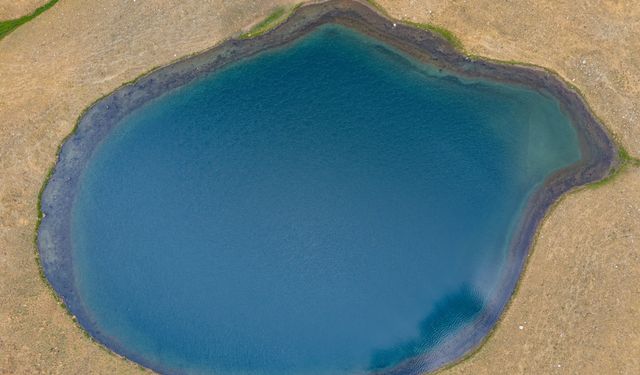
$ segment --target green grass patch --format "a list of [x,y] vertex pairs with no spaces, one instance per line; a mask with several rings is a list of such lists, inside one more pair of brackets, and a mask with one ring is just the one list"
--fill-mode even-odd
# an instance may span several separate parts
[[[532,63],[529,63],[516,60],[491,60],[493,61],[504,64],[508,65],[517,66],[523,66],[539,68],[546,69]],[[487,58],[479,56],[474,55],[473,58],[487,60]]]
[[640,159],[632,157],[628,152],[627,150],[619,146],[619,150],[618,155],[621,161],[630,165],[635,166],[640,166]]
[[255,37],[264,33],[272,29],[278,25],[286,19],[284,16],[286,12],[285,7],[278,7],[268,16],[262,21],[256,25],[248,32],[241,35],[239,39],[249,39]]
[[385,9],[381,6],[374,0],[366,0],[367,3],[376,9],[380,12],[386,15],[387,15],[387,13]]
[[0,39],[4,38],[7,35],[13,31],[20,26],[30,21],[56,4],[60,0],[52,0],[40,7],[30,14],[21,17],[16,19],[4,21],[0,21]]
[[433,32],[439,35],[450,43],[455,48],[461,51],[465,51],[463,45],[460,39],[454,34],[449,30],[443,27],[436,25],[425,23],[418,23],[410,21],[402,21],[411,26],[421,29]]
[[620,175],[622,171],[629,167],[640,167],[640,159],[634,157],[629,154],[627,150],[622,147],[623,146],[618,145],[618,165],[610,172],[608,176],[601,180],[588,185],[590,189],[591,188],[598,188],[603,186],[615,180],[616,177]]

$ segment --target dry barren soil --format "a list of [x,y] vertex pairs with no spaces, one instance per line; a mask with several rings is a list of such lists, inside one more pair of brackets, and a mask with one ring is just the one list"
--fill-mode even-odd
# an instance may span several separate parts
[[47,3],[49,0],[2,0],[0,3],[0,20],[6,20],[18,18],[24,15],[29,14],[39,7]]
[[[294,0],[185,0],[178,2],[161,0],[99,1],[64,0],[0,41],[0,374],[93,374],[136,373],[142,369],[94,344],[72,320],[39,275],[34,246],[38,191],[55,159],[57,147],[73,127],[78,116],[92,102],[152,68],[212,46],[233,35],[238,35],[279,5],[291,6]],[[603,187],[582,189],[567,195],[545,219],[516,295],[494,334],[478,352],[458,365],[442,371],[447,374],[640,374],[640,168],[630,167]],[[533,63],[552,69],[579,88],[595,112],[623,146],[636,158],[640,151],[640,1],[559,0],[379,0],[380,5],[393,17],[445,26],[461,39],[467,52],[495,59]],[[45,1],[25,0],[18,1],[0,0],[0,18],[15,18],[40,6]]]

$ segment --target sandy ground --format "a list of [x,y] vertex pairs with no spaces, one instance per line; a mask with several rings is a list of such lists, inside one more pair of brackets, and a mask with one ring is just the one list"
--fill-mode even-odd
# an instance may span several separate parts
[[0,0],[0,20],[6,20],[18,18],[24,15],[29,14],[39,7],[47,3],[49,0]]
[[[37,196],[47,170],[53,164],[57,146],[71,130],[79,113],[91,102],[151,68],[169,63],[176,58],[210,47],[267,14],[275,5],[295,2],[286,0],[188,0],[177,2],[154,0],[85,2],[78,0],[65,0],[0,41],[0,233],[0,374],[42,373],[138,373],[138,367],[107,352],[87,338],[65,312],[39,277],[33,246]],[[518,292],[495,333],[474,356],[444,373],[477,374],[640,374],[640,169],[629,170],[605,187],[576,191],[561,202],[544,223]],[[640,3],[631,1],[487,1],[388,1],[379,1],[395,17],[440,24],[456,32],[469,52],[498,59],[526,61],[552,68],[582,90],[595,112],[634,156],[640,155],[640,37]]]

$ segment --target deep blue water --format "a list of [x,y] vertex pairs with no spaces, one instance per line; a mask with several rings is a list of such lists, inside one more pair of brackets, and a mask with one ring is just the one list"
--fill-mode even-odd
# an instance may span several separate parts
[[389,367],[431,349],[479,315],[499,282],[510,238],[530,194],[550,173],[581,158],[575,131],[555,100],[521,87],[492,82],[464,80],[413,62],[376,41],[336,26],[325,26],[294,44],[242,61],[152,101],[125,118],[97,148],[83,174],[73,209],[72,228],[74,267],[78,289],[97,326],[120,345],[169,371],[272,374],[358,373]]

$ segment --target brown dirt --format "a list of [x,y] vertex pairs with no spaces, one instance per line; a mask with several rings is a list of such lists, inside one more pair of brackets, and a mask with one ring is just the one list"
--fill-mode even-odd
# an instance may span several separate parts
[[[211,46],[265,16],[278,3],[294,3],[287,0],[135,1],[107,0],[95,3],[73,0],[65,0],[0,41],[0,233],[0,374],[32,373],[137,373],[138,367],[106,352],[90,341],[72,321],[37,274],[33,243],[37,196],[47,170],[54,161],[57,146],[71,130],[79,113],[91,102],[151,68]],[[566,197],[546,220],[515,299],[495,333],[474,356],[444,372],[471,374],[533,374],[544,373],[595,374],[640,374],[640,169],[630,169],[605,187],[581,190]],[[580,1],[440,1],[380,0],[392,16],[443,25],[458,35],[469,52],[500,59],[526,61],[552,68],[581,89],[596,113],[634,155],[639,155],[640,53],[640,3],[628,1],[610,2]]]
[[48,2],[48,0],[2,0],[0,3],[0,20],[6,20],[18,18],[25,15],[32,13],[34,10]]

